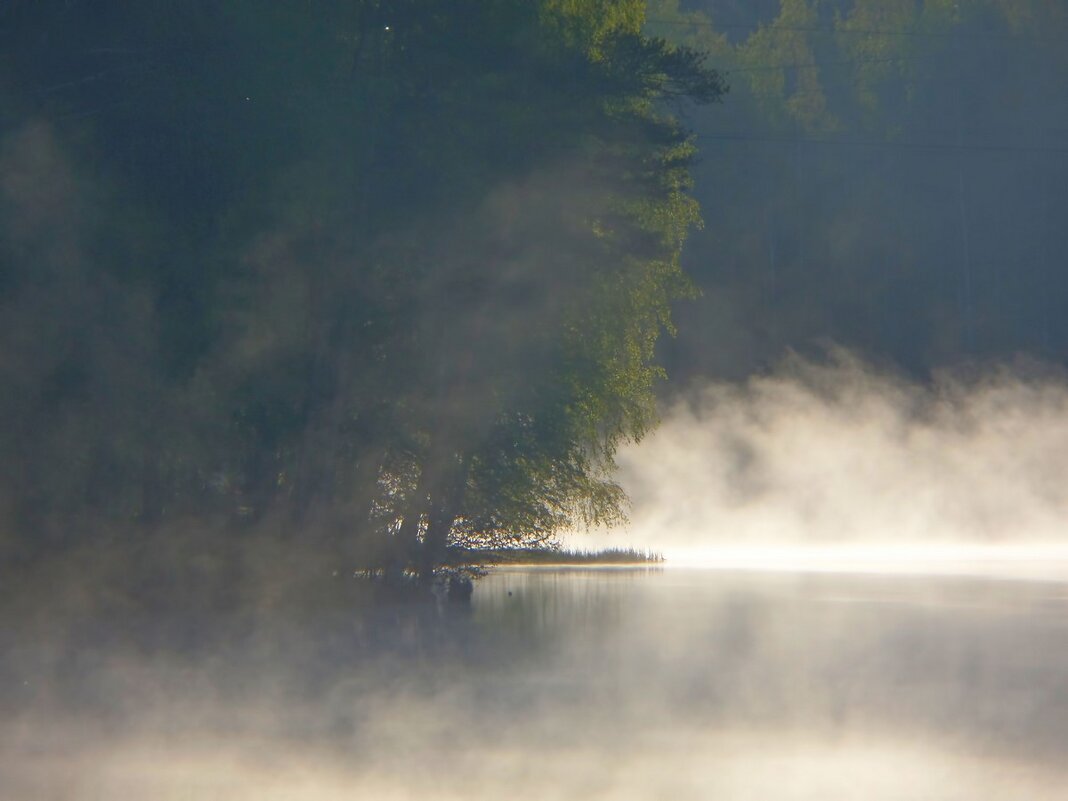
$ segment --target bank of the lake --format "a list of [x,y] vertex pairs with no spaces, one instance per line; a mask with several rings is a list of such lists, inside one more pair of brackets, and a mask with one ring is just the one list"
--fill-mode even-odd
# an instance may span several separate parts
[[655,551],[630,548],[611,548],[594,550],[548,547],[538,548],[457,549],[453,558],[456,563],[474,565],[563,566],[606,565],[638,565],[661,564],[665,561],[664,555]]

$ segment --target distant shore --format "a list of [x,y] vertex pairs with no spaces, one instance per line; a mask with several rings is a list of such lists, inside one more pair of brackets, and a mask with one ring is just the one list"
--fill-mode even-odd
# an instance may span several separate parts
[[657,552],[627,548],[612,548],[596,550],[575,550],[559,548],[548,549],[530,548],[503,548],[499,549],[467,549],[457,554],[458,559],[469,564],[496,565],[612,565],[659,564],[665,561],[664,556]]

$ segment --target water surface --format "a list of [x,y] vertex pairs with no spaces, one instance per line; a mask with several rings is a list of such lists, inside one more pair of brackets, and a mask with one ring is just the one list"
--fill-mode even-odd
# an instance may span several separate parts
[[6,659],[12,681],[29,682],[3,728],[0,797],[27,799],[459,799],[870,799],[1061,799],[1068,789],[1068,583],[983,577],[711,570],[526,568],[498,570],[478,584],[471,609],[398,606],[366,615],[336,615],[257,628],[203,653],[131,652],[90,645],[45,653],[21,643]]

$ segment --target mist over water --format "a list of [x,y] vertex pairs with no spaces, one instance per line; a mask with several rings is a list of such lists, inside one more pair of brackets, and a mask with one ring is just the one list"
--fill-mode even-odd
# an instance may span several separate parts
[[131,643],[89,614],[54,624],[45,616],[4,633],[0,699],[0,797],[24,799],[474,799],[857,799],[939,798],[954,801],[1063,798],[1068,702],[1061,689],[1068,666],[1068,574],[1061,530],[1068,502],[1059,482],[1068,450],[1068,390],[1061,376],[1029,366],[939,376],[929,386],[887,374],[840,352],[822,364],[794,358],[744,384],[711,384],[665,412],[661,429],[621,455],[621,480],[633,499],[631,528],[607,540],[590,534],[576,544],[624,544],[663,550],[676,560],[659,569],[499,569],[477,584],[472,608],[405,602],[346,605],[334,591],[326,608],[250,610],[217,627],[205,617],[163,616]]
[[1068,585],[1031,582],[732,573],[679,569],[525,569],[498,570],[481,584],[468,611],[391,609],[288,630],[277,621],[206,656],[116,653],[84,645],[76,665],[51,665],[51,690],[25,705],[11,701],[0,731],[0,796],[23,799],[185,799],[497,798],[868,799],[934,798],[972,801],[1061,798],[1068,715],[1060,685],[1068,662]]
[[[0,801],[444,799],[752,799],[762,801],[1054,801],[1068,796],[1068,373],[1068,192],[1067,15],[1057,2],[826,0],[439,3],[92,3],[0,2],[0,581]],[[476,583],[471,605],[444,601],[448,544],[542,543],[573,517],[617,521],[617,478],[632,502],[628,529],[572,535],[572,546],[645,548],[667,554],[666,564],[628,569],[505,568]],[[618,454],[618,475],[607,474],[616,445],[646,430],[661,361],[670,375],[662,426]],[[660,330],[678,327],[678,338],[653,346]]]
[[[839,552],[879,560],[902,548],[928,552],[934,559],[955,553],[976,558],[1024,557],[1036,547],[1062,549],[1067,545],[1068,495],[1062,477],[1068,473],[1068,384],[1061,373],[1031,363],[938,374],[929,385],[877,369],[842,351],[821,363],[790,357],[774,370],[741,383],[709,383],[665,410],[661,427],[645,440],[620,454],[620,480],[633,501],[627,541],[691,560],[708,553],[757,555],[771,548],[794,554]],[[596,545],[613,540],[596,534],[576,541]]]
[[743,385],[711,385],[666,413],[663,428],[621,457],[623,480],[634,501],[632,529],[610,541],[658,548],[716,568],[498,569],[477,585],[472,608],[401,602],[345,606],[303,610],[276,606],[213,628],[209,618],[160,617],[158,634],[128,642],[94,617],[4,633],[0,797],[24,799],[138,799],[544,798],[817,799],[1054,799],[1062,797],[1068,710],[1061,685],[1068,666],[1068,576],[1048,554],[1057,543],[1066,500],[1057,483],[1068,443],[1063,380],[1030,368],[942,378],[927,387],[876,370],[842,354],[823,364],[794,360]]

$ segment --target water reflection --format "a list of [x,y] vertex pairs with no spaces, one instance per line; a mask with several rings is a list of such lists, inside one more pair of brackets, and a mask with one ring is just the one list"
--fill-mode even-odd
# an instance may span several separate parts
[[197,660],[82,651],[80,676],[65,683],[46,673],[52,687],[13,709],[0,740],[0,798],[133,799],[535,798],[946,799],[1061,798],[1068,779],[1060,767],[1068,752],[1068,696],[1062,690],[1068,664],[1068,587],[1058,583],[955,578],[736,573],[689,570],[523,570],[500,570],[480,583],[467,613],[388,609],[367,617],[259,631]]

